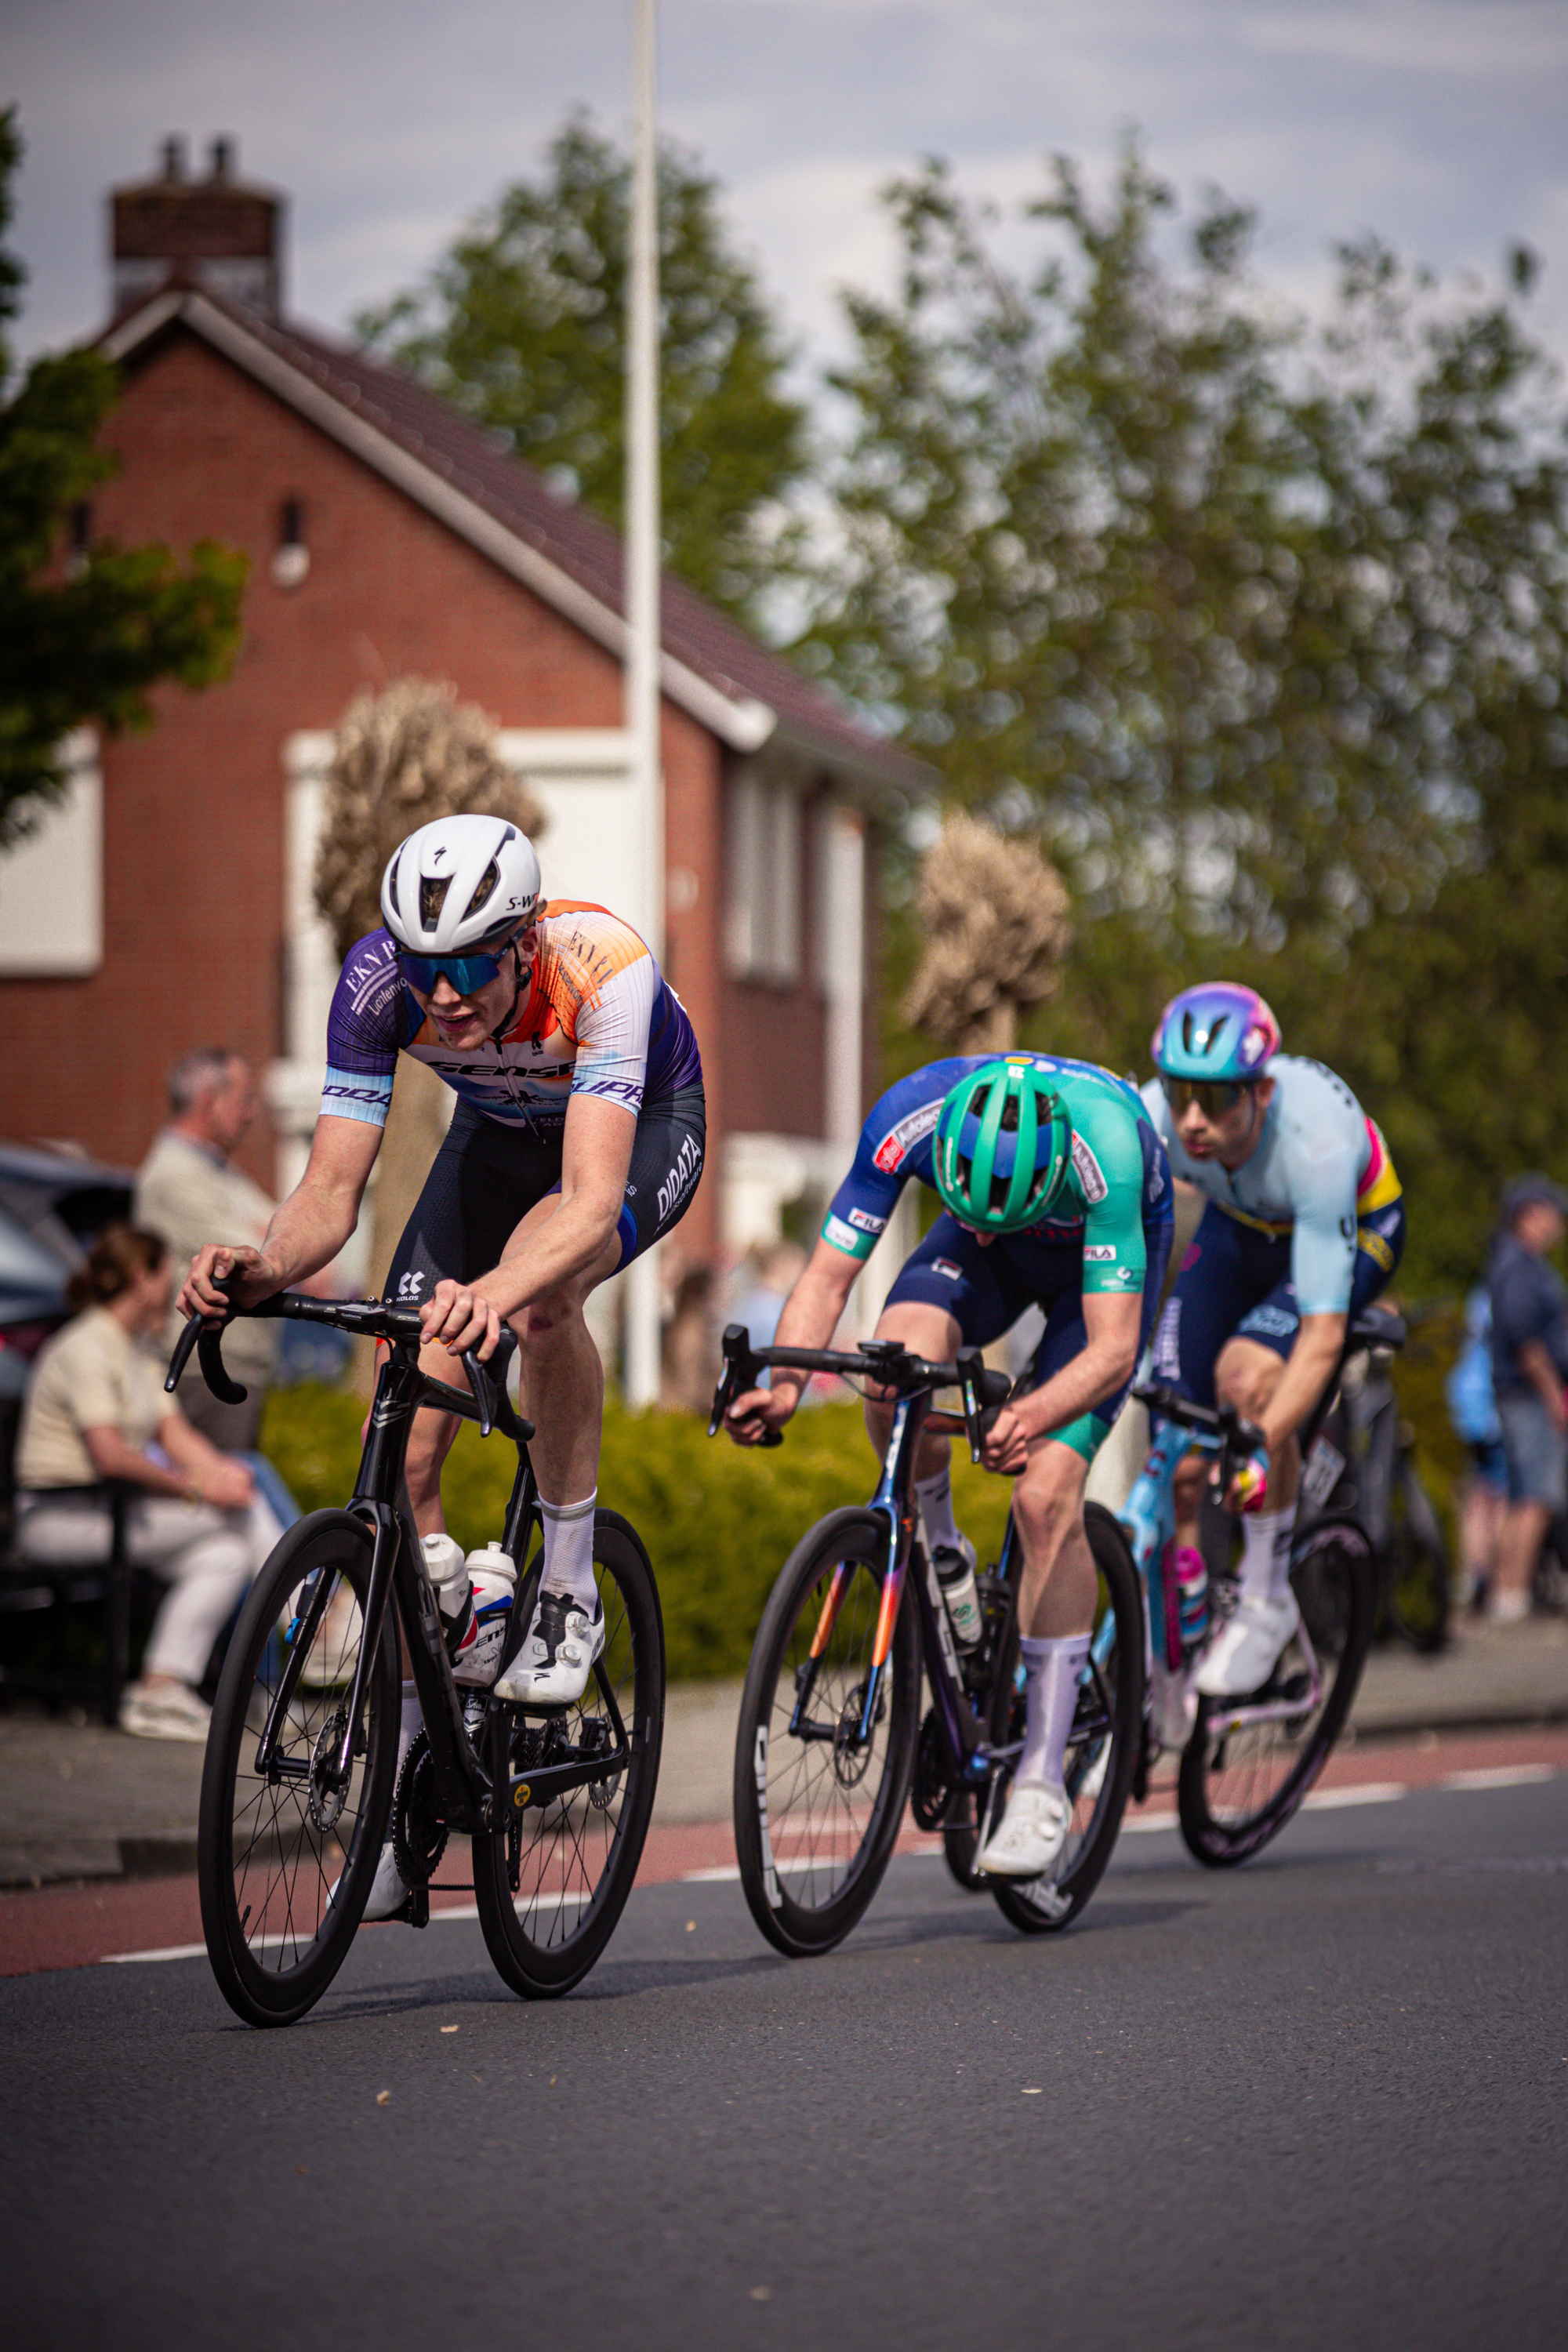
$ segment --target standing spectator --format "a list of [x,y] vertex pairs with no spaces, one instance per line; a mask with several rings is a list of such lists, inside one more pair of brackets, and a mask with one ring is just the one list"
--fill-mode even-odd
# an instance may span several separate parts
[[140,1680],[124,1693],[121,1728],[148,1738],[199,1741],[206,1737],[209,1712],[198,1695],[216,1640],[281,1531],[249,1468],[221,1454],[165,1395],[157,1349],[173,1288],[167,1253],[159,1234],[114,1225],[100,1239],[68,1290],[75,1318],[44,1345],[30,1381],[17,1446],[17,1549],[25,1559],[51,1562],[108,1559],[112,1518],[107,1499],[90,1490],[102,1479],[121,1480],[143,1490],[131,1507],[126,1538],[130,1559],[169,1582],[146,1649]]
[[1508,1507],[1508,1469],[1493,1381],[1490,1296],[1486,1285],[1479,1285],[1468,1297],[1465,1308],[1465,1344],[1446,1381],[1446,1395],[1453,1428],[1468,1447],[1471,1463],[1463,1487],[1460,1517],[1466,1601],[1475,1614],[1484,1613],[1490,1591],[1501,1528]]
[[[276,1205],[262,1190],[231,1163],[255,1117],[258,1100],[251,1066],[241,1055],[221,1046],[193,1050],[175,1062],[167,1075],[171,1115],[139,1171],[133,1206],[134,1223],[163,1236],[180,1276],[198,1250],[213,1240],[259,1246]],[[255,1452],[265,1398],[277,1363],[278,1325],[242,1319],[225,1335],[225,1365],[249,1393],[242,1405],[221,1403],[194,1368],[181,1382],[177,1397],[185,1417],[222,1452]],[[173,1311],[164,1335],[170,1349],[178,1337],[184,1318]]]
[[1568,1504],[1568,1409],[1563,1397],[1568,1376],[1568,1289],[1546,1258],[1568,1228],[1568,1194],[1544,1175],[1531,1173],[1516,1179],[1504,1192],[1503,1223],[1490,1269],[1493,1373],[1508,1470],[1509,1509],[1503,1523],[1489,1613],[1496,1622],[1518,1622],[1529,1612],[1533,1571],[1549,1524]]

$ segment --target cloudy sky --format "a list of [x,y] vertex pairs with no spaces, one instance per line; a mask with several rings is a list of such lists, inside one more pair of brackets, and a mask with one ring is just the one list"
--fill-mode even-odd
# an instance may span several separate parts
[[[662,125],[700,154],[731,192],[731,217],[795,334],[817,355],[833,345],[837,285],[883,282],[889,251],[874,201],[879,184],[930,152],[952,157],[967,184],[1010,204],[1038,184],[1041,156],[1063,149],[1103,173],[1128,123],[1142,127],[1153,164],[1187,196],[1210,182],[1261,208],[1260,271],[1289,297],[1309,301],[1326,283],[1329,244],[1369,226],[1441,270],[1494,273],[1507,241],[1523,236],[1546,258],[1537,330],[1568,353],[1568,0],[659,0]],[[237,136],[242,172],[291,195],[289,310],[329,328],[420,275],[458,224],[511,177],[534,171],[544,142],[575,103],[620,133],[628,112],[630,0],[5,0],[0,16],[0,97],[16,100],[29,150],[12,236],[32,275],[19,342],[28,352],[89,331],[104,315],[104,190],[149,173],[163,134]]]

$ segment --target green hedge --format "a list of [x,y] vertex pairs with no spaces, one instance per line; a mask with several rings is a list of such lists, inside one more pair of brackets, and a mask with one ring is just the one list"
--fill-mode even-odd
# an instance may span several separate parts
[[[868,1497],[876,1471],[858,1406],[848,1402],[808,1408],[791,1424],[782,1449],[743,1452],[689,1416],[660,1412],[631,1413],[613,1400],[606,1404],[599,1491],[603,1503],[629,1517],[647,1547],[660,1587],[672,1680],[742,1675],[769,1590],[785,1558],[806,1528],[827,1510]],[[272,1392],[262,1443],[305,1510],[342,1503],[353,1489],[364,1405],[344,1391],[306,1384]],[[447,1462],[443,1488],[448,1526],[466,1548],[480,1545],[500,1532],[515,1458],[504,1438],[483,1439],[465,1423]],[[1005,1521],[1012,1484],[973,1467],[960,1444],[953,1449],[956,1514],[985,1559],[994,1556]]]

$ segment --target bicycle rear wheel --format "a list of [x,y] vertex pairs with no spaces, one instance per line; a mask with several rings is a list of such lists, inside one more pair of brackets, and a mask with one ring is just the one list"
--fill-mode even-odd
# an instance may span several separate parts
[[[833,1512],[809,1531],[785,1564],[773,1590],[753,1646],[739,1719],[733,1790],[734,1826],[742,1889],[756,1925],[774,1947],[793,1958],[830,1950],[858,1924],[876,1892],[893,1846],[910,1784],[919,1722],[920,1654],[912,1596],[903,1596],[868,1739],[861,1746],[858,1735],[881,1601],[889,1540],[888,1521],[878,1514],[852,1508]],[[837,1608],[814,1667],[810,1654],[832,1600]],[[806,1694],[798,1729],[790,1727],[803,1692]]]
[[[1063,1785],[1073,1801],[1073,1819],[1059,1864],[1050,1877],[1031,1881],[985,1879],[1005,1916],[1025,1933],[1058,1932],[1080,1913],[1101,1877],[1116,1843],[1138,1759],[1144,1696],[1142,1606],[1137,1574],[1122,1529],[1102,1505],[1085,1505],[1085,1527],[1099,1578],[1089,1682],[1081,1685],[1067,1749]],[[991,1736],[999,1742],[1022,1738],[1025,1709],[1016,1625],[1001,1660],[992,1698]],[[987,1811],[992,1822],[999,1818],[1008,1783],[1003,1780]]]
[[1181,1760],[1177,1808],[1182,1833],[1194,1857],[1215,1867],[1235,1864],[1260,1850],[1289,1822],[1320,1774],[1348,1716],[1369,1646],[1375,1603],[1375,1572],[1372,1543],[1362,1523],[1350,1513],[1331,1513],[1314,1521],[1294,1544],[1290,1577],[1301,1613],[1301,1633],[1289,1643],[1266,1689],[1253,1701],[1200,1699],[1197,1721]]
[[1435,1654],[1446,1643],[1451,1597],[1451,1566],[1438,1516],[1408,1455],[1396,1460],[1389,1497],[1390,1526],[1383,1554],[1383,1591],[1388,1622],[1397,1636],[1419,1654]]
[[[253,1584],[227,1651],[216,1697],[203,1774],[198,1835],[199,1889],[204,1931],[214,1974],[229,2006],[253,2025],[288,2025],[305,2014],[331,1982],[352,1943],[374,1877],[390,1811],[400,1715],[396,1643],[390,1605],[369,1676],[348,1787],[334,1790],[324,1768],[339,1744],[358,1651],[372,1559],[371,1530],[349,1513],[322,1510],[287,1531]],[[256,1769],[260,1740],[286,1668],[298,1662],[291,1693],[278,1731],[269,1771]],[[300,1591],[319,1572],[321,1584]]]
[[[601,1509],[595,1514],[594,1570],[605,1622],[605,1643],[581,1700],[543,1713],[502,1705],[508,1760],[511,1774],[620,1750],[623,1730],[629,1762],[551,1802],[513,1811],[493,1833],[473,1839],[474,1886],[480,1925],[492,1960],[505,1982],[524,1998],[557,1998],[579,1983],[604,1950],[631,1891],[648,1827],[657,1783],[664,1717],[665,1675],[662,1616],[653,1570],[639,1538],[620,1515]],[[519,1598],[518,1620],[526,1625],[536,1580],[527,1579]]]

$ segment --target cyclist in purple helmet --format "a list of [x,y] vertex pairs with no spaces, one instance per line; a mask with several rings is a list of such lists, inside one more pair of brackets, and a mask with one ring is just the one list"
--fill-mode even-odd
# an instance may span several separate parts
[[[1337,1363],[1348,1321],[1386,1286],[1403,1253],[1405,1220],[1401,1188],[1382,1135],[1342,1080],[1318,1062],[1282,1055],[1279,1024],[1261,995],[1242,984],[1215,981],[1184,990],[1163,1009],[1152,1043],[1157,1074],[1142,1096],[1169,1153],[1173,1178],[1203,1194],[1206,1207],[1155,1334],[1155,1373],[1200,1403],[1227,1402],[1261,1428],[1267,1444],[1237,1475],[1226,1502],[1247,1515],[1239,1607],[1217,1632],[1196,1671],[1196,1689],[1212,1698],[1240,1697],[1266,1685],[1292,1641],[1300,1617],[1289,1576],[1300,1466],[1295,1433],[1314,1408]],[[1194,1465],[1176,1478],[1177,1540],[1196,1544],[1202,1475]]]

